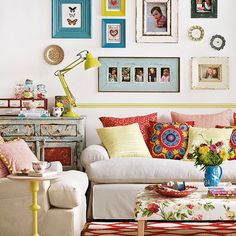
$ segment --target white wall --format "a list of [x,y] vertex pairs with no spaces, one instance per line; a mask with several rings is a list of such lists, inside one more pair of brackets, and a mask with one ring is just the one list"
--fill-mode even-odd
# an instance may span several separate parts
[[[34,80],[35,84],[41,83],[45,83],[48,91],[48,96],[51,106],[54,102],[54,95],[64,95],[63,89],[54,74],[55,71],[62,68],[74,60],[78,52],[84,49],[89,49],[95,56],[164,57],[180,57],[180,93],[104,93],[98,92],[98,82],[97,71],[84,72],[82,68],[75,69],[69,74],[67,80],[71,88],[72,92],[77,98],[79,103],[159,103],[233,103],[236,97],[235,92],[236,82],[233,69],[236,64],[235,41],[236,43],[236,25],[235,16],[236,0],[218,0],[218,18],[214,19],[191,19],[190,14],[190,0],[179,0],[179,43],[135,43],[135,0],[126,0],[127,11],[125,16],[127,29],[126,42],[126,48],[122,49],[109,49],[101,48],[101,0],[92,0],[92,39],[53,39],[51,36],[51,0],[1,0],[0,13],[0,78],[1,82],[0,89],[0,97],[12,97],[14,93],[14,87],[17,82],[23,82],[27,78]],[[230,58],[229,65],[229,69],[230,89],[217,91],[191,90],[190,84],[191,80],[190,65],[190,58],[197,56],[226,56]],[[122,116],[130,114],[143,114],[154,111],[156,109],[124,109],[120,108],[118,110],[111,109],[107,109],[103,111],[96,109],[81,109],[80,113],[88,116],[89,131],[94,130],[94,123],[99,124],[97,119],[98,115],[111,115]],[[44,49],[50,44],[58,44],[64,49],[65,55],[64,59],[60,64],[55,66],[47,64],[43,58]],[[188,28],[193,25],[201,25],[205,30],[205,36],[203,40],[199,42],[194,42],[189,39],[187,35]],[[226,40],[226,45],[224,49],[220,51],[216,51],[210,47],[209,43],[211,36],[216,34],[220,34],[224,36]],[[88,144],[93,143],[95,132],[88,132]]]

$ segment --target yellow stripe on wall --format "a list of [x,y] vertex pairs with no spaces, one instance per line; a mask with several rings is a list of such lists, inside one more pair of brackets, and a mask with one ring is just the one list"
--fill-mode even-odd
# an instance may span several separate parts
[[208,103],[182,103],[137,103],[82,103],[77,107],[82,108],[236,108],[236,104],[232,103],[222,103],[220,104]]

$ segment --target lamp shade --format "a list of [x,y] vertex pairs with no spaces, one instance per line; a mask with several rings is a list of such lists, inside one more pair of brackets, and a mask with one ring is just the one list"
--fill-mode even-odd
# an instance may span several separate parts
[[92,68],[96,68],[100,66],[101,66],[101,64],[98,59],[94,58],[92,54],[88,52],[86,55],[86,60],[84,65],[84,69],[87,70]]

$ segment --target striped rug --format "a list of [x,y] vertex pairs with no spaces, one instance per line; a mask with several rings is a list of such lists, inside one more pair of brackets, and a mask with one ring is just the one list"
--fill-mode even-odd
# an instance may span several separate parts
[[[165,222],[148,222],[148,226],[145,232],[145,236],[180,236],[184,235],[201,236],[236,236],[236,222],[214,222],[210,223],[206,222],[175,222],[171,223]],[[123,235],[121,236],[137,235],[137,222],[89,222],[85,227],[81,235],[84,236],[116,236]]]

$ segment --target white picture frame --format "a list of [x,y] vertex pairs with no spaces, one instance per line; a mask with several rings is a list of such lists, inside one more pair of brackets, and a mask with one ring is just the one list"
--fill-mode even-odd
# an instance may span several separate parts
[[228,64],[229,58],[227,57],[193,57],[191,58],[192,70],[192,89],[218,90],[223,89],[229,89],[228,74]]
[[[157,42],[161,43],[165,42],[174,43],[178,42],[178,0],[136,0],[136,40],[138,43],[147,42],[154,43],[152,42]],[[158,17],[161,15],[161,18]]]

